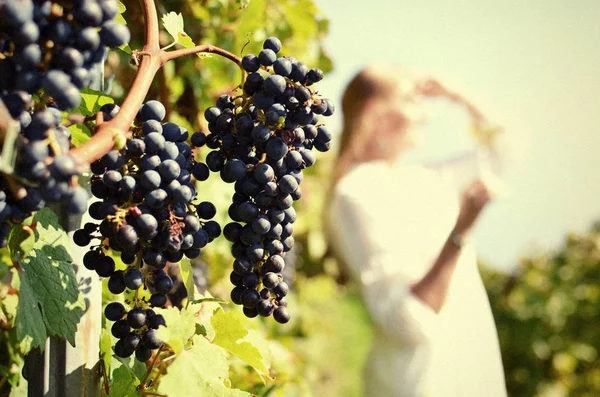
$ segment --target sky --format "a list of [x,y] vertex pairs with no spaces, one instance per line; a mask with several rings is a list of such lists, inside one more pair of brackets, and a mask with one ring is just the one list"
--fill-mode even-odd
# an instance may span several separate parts
[[[364,64],[379,60],[390,60],[421,76],[431,76],[471,100],[493,122],[505,128],[499,142],[502,151],[501,177],[508,185],[510,193],[492,203],[478,223],[475,235],[478,251],[482,260],[494,267],[511,271],[521,257],[559,248],[567,232],[586,232],[594,219],[600,219],[600,25],[600,2],[595,0],[563,1],[552,0],[456,1],[439,2],[427,1],[383,0],[369,2],[353,0],[315,0],[330,22],[330,33],[323,43],[336,68],[319,86],[321,92],[339,104],[343,87]],[[467,134],[469,124],[465,112],[451,104],[435,102],[427,105],[428,122],[424,127],[425,144],[421,149],[421,158],[447,158],[473,145]],[[335,131],[340,130],[340,111],[328,122]]]

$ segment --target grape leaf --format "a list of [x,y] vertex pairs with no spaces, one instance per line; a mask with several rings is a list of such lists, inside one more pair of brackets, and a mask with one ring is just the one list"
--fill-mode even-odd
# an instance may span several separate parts
[[188,258],[184,258],[179,262],[180,268],[180,272],[182,277],[183,283],[187,291],[188,299],[193,300],[195,293],[195,284],[194,284],[192,268],[191,263]]
[[89,140],[91,138],[91,134],[89,130],[85,125],[81,124],[74,124],[68,127],[68,128],[71,133],[71,142],[77,147]]
[[126,8],[122,1],[118,0],[119,9],[119,13],[115,16],[115,21],[124,25],[127,25],[127,23],[125,19],[122,14],[122,13],[126,11]]
[[2,307],[1,311],[6,315],[8,319],[12,319],[13,324],[17,312],[18,304],[19,299],[17,295],[5,295],[2,299],[0,307]]
[[58,225],[58,220],[55,214],[49,209],[45,208],[36,213],[32,226],[34,228],[35,242],[31,250],[19,262],[22,270],[19,308],[16,319],[17,327],[17,334],[19,339],[30,338],[33,346],[38,346],[43,350],[45,343],[45,337],[47,333],[66,339],[71,345],[75,346],[75,335],[81,312],[84,308],[85,304],[78,288],[75,274],[72,265],[72,259],[65,248],[69,245],[68,235]]
[[24,351],[27,352],[36,347],[44,350],[46,341],[46,330],[41,309],[33,291],[27,282],[22,282],[21,287],[19,292],[20,296],[16,320],[17,335],[19,340],[21,340]]
[[211,344],[201,336],[196,336],[192,348],[181,352],[169,367],[167,374],[163,376],[158,388],[158,392],[173,397],[201,396],[206,397],[251,397],[251,394],[237,389],[231,389],[226,386],[226,382],[229,383],[228,375],[229,369],[225,352],[219,347]]
[[16,261],[25,253],[31,251],[35,242],[35,236],[29,227],[31,222],[29,221],[17,226],[12,229],[9,235],[8,241],[8,245],[11,259]]
[[138,379],[127,369],[125,365],[122,365],[114,371],[113,370],[112,377],[112,382],[111,382],[108,396],[119,397],[127,396],[128,397],[145,396],[137,390],[137,387],[140,383]]
[[105,330],[107,329],[102,329],[100,341],[100,357],[104,362],[105,367],[110,369],[112,360],[112,338],[110,334]]
[[165,320],[166,327],[159,327],[158,332],[158,336],[163,342],[168,344],[174,351],[177,354],[181,352],[195,332],[196,326],[196,314],[200,309],[196,306],[189,306],[188,309],[184,309],[180,310],[174,307],[170,307],[166,309],[154,309],[157,314],[162,314]]
[[131,376],[137,378],[139,384],[145,378],[147,370],[145,363],[143,363],[137,360],[134,355],[126,358],[122,358],[115,355],[113,356],[122,364],[120,365],[124,367],[130,372]]
[[234,312],[226,312],[219,308],[211,318],[211,323],[215,331],[215,336],[212,343],[222,347],[254,368],[260,375],[268,375],[268,369],[262,354],[252,343],[244,338],[248,335],[248,331],[239,320]]
[[178,40],[178,35],[180,32],[184,32],[184,24],[183,17],[181,13],[178,14],[174,12],[169,13],[162,16],[163,26],[174,39],[176,43]]
[[89,116],[95,114],[100,110],[101,106],[105,104],[114,103],[114,99],[107,95],[99,91],[96,91],[89,88],[82,88],[81,93],[82,101],[78,108],[73,112],[79,113],[85,116]]
[[[162,16],[163,25],[167,31],[174,39],[174,44],[178,44],[186,48],[190,48],[195,46],[195,44],[191,38],[185,33],[184,28],[184,24],[183,17],[181,13],[171,12]],[[206,57],[210,55],[198,53],[198,57]]]

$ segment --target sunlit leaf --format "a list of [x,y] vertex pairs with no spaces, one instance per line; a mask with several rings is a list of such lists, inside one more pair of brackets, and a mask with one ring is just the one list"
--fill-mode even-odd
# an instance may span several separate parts
[[250,393],[228,387],[229,379],[229,369],[225,351],[221,348],[210,343],[201,336],[195,336],[194,343],[191,349],[180,352],[168,369],[167,374],[162,377],[158,390],[159,393],[167,394],[171,397],[201,396],[206,397],[251,397]]

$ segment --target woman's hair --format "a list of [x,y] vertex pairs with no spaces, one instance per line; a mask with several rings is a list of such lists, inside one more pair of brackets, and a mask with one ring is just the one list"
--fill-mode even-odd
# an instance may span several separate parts
[[[339,143],[337,157],[333,172],[329,193],[331,195],[338,181],[356,165],[364,160],[364,151],[370,139],[376,139],[376,132],[381,126],[381,114],[390,111],[390,106],[401,107],[395,111],[402,113],[405,109],[402,105],[413,101],[417,95],[415,78],[399,66],[388,63],[376,63],[365,67],[356,74],[346,87],[342,98],[343,128],[338,139]],[[324,232],[329,245],[325,257],[335,257],[338,261],[338,269],[337,282],[346,283],[350,277],[349,271],[332,244],[335,229],[335,225],[329,224],[329,217],[324,213]]]
[[[333,175],[334,184],[355,165],[363,160],[362,155],[366,145],[370,139],[376,139],[375,132],[377,128],[377,108],[386,108],[386,102],[392,102],[396,105],[406,98],[406,102],[413,100],[417,96],[416,81],[412,75],[397,65],[389,63],[376,63],[365,67],[357,73],[347,86],[342,97],[343,128],[338,139],[339,143],[337,159]],[[401,112],[403,109],[395,109]]]

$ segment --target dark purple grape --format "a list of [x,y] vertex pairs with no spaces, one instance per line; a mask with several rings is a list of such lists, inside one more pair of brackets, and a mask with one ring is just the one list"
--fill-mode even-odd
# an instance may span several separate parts
[[273,318],[279,323],[283,324],[287,323],[290,319],[290,317],[289,312],[285,306],[281,306],[276,308],[273,312]]
[[111,321],[116,321],[120,319],[124,316],[125,312],[125,309],[123,305],[119,302],[111,302],[105,307],[104,314],[107,319]]
[[140,328],[144,326],[146,322],[146,313],[144,309],[136,307],[128,312],[127,317],[127,322],[130,327],[136,329]]

